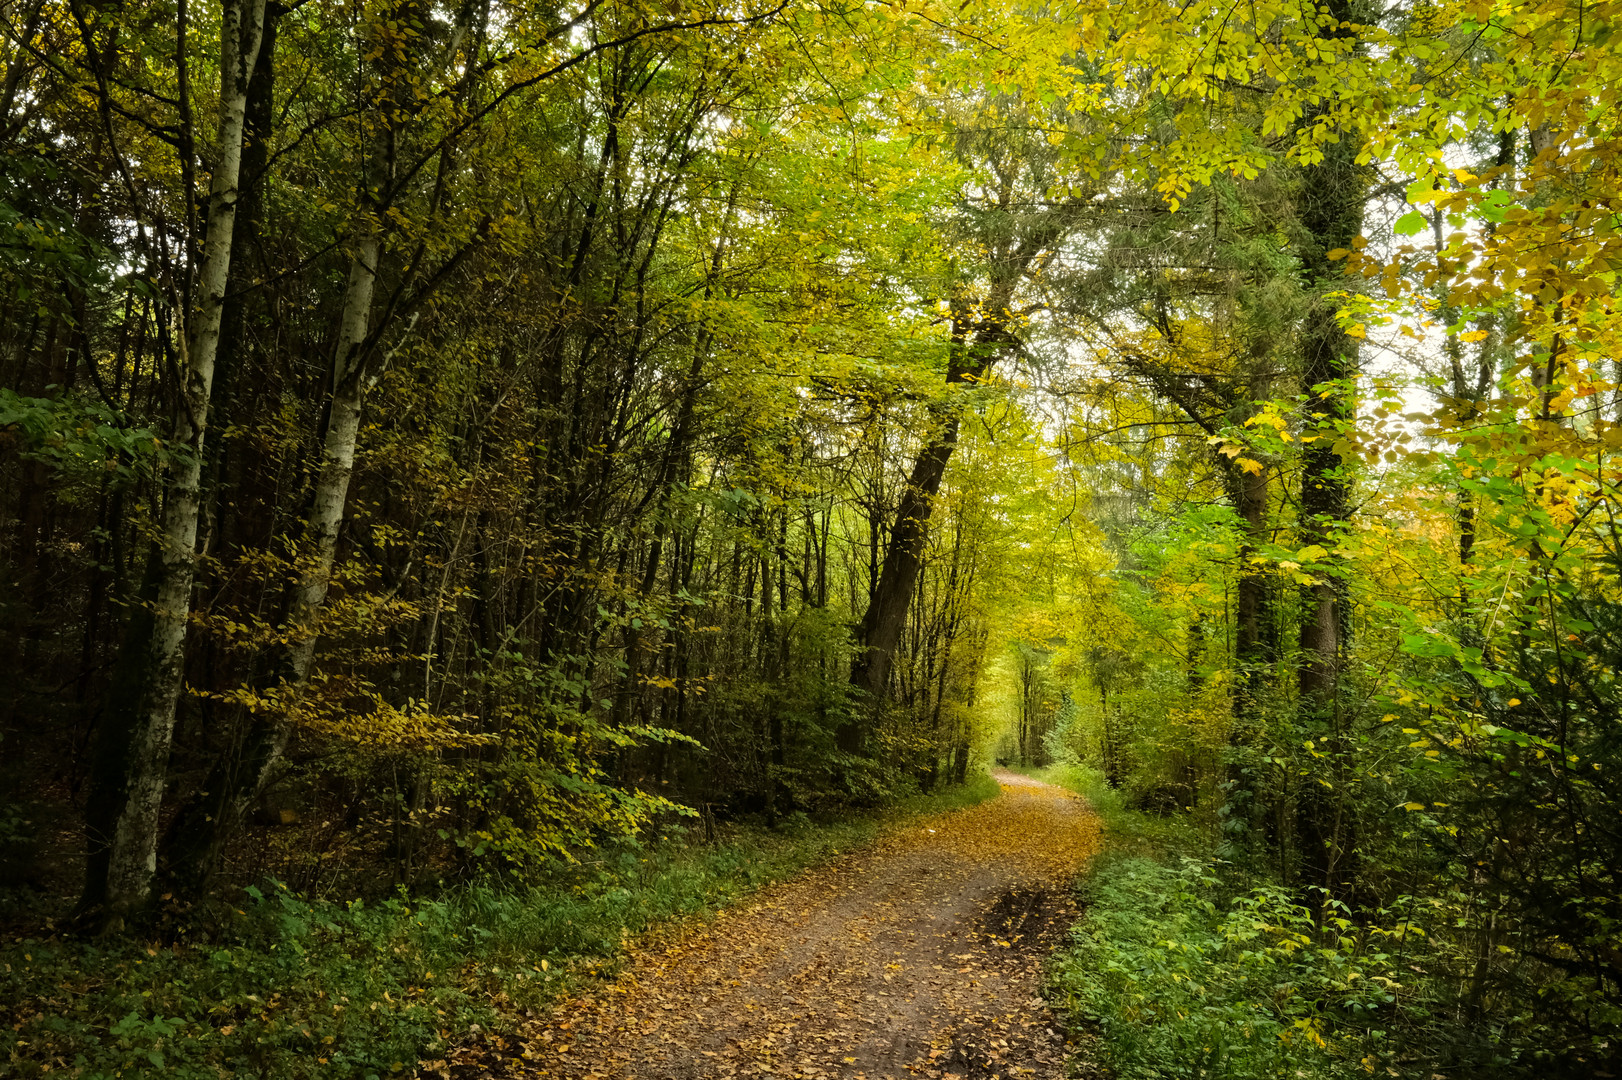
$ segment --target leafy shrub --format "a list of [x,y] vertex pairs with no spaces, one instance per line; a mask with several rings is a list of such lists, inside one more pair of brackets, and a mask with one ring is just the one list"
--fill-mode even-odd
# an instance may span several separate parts
[[1382,1039],[1381,1020],[1395,1001],[1392,958],[1378,949],[1384,932],[1356,929],[1346,918],[1328,918],[1321,926],[1278,885],[1255,886],[1227,899],[1211,863],[1184,857],[1173,867],[1142,857],[1117,857],[1096,869],[1087,887],[1088,916],[1075,930],[1075,943],[1058,961],[1053,977],[1064,1006],[1076,1017],[1097,1025],[1111,1067],[1122,1080],[1152,1078],[1257,1080],[1264,1077],[1329,1077],[1364,1071],[1361,1062]]

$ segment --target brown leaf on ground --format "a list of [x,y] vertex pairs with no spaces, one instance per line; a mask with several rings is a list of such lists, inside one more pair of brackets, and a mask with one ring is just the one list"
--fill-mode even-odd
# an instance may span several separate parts
[[889,833],[876,844],[773,888],[673,942],[633,957],[620,978],[592,995],[562,1003],[498,1047],[492,1042],[456,1054],[452,1076],[577,1080],[680,1080],[746,1078],[982,1080],[1064,1078],[1069,1047],[1062,1026],[1039,996],[1042,966],[1075,916],[1068,883],[1100,846],[1100,824],[1080,800],[1057,788],[1009,773],[998,773],[1003,796],[978,806],[933,817]]

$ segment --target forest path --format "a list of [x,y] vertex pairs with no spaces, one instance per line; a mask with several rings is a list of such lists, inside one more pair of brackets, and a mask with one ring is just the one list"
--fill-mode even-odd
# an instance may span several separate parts
[[1066,1036],[1040,996],[1041,967],[1074,918],[1069,881],[1101,844],[1099,823],[1083,802],[1058,788],[1000,771],[1001,796],[976,806],[926,818],[888,832],[874,844],[765,891],[665,947],[634,955],[621,978],[590,996],[562,1003],[523,1031],[523,1055],[506,1063],[506,1076],[582,1079],[687,1080],[742,1077],[805,1078],[1062,1078],[1065,1074]]

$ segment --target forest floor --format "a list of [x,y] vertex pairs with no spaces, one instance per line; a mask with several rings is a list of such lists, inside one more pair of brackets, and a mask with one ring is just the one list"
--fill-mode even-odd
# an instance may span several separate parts
[[[443,1060],[421,1063],[425,1075],[584,1080],[685,1080],[746,1077],[974,1080],[1065,1077],[1071,1047],[1064,1029],[1041,997],[1042,968],[1076,916],[1070,882],[1101,845],[1100,823],[1081,800],[1056,787],[1000,771],[1001,797],[967,809],[916,820],[869,845],[759,893],[747,904],[633,954],[616,980],[531,1018],[510,1035],[488,1036]],[[1090,1075],[1084,1062],[1069,1074]]]

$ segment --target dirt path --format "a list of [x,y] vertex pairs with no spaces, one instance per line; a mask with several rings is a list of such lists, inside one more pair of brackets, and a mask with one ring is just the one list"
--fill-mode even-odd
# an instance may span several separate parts
[[873,846],[766,891],[663,950],[636,956],[620,979],[589,998],[566,1002],[525,1031],[521,1057],[510,1061],[508,1076],[630,1080],[693,1080],[711,1077],[963,1078],[1064,1077],[1065,1037],[1039,995],[1040,967],[1073,918],[1068,880],[1100,846],[1098,822],[1079,801],[1059,789],[1009,773],[997,773],[1004,790],[998,799],[899,828]]

